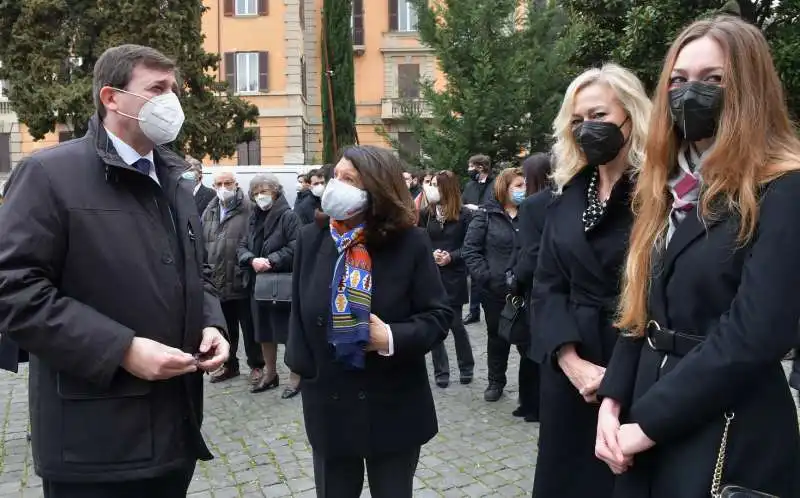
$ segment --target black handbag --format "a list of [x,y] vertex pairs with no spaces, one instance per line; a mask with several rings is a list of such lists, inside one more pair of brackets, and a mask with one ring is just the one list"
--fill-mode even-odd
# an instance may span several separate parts
[[282,302],[287,303],[291,303],[292,299],[292,273],[274,273],[267,272],[263,273],[257,273],[256,276],[254,291],[254,298],[258,301],[264,301],[276,303]]
[[712,498],[779,498],[777,496],[746,488],[734,485],[722,485],[728,438],[731,423],[734,418],[734,413],[725,413],[725,423],[717,460],[715,466],[710,493]]
[[527,299],[522,296],[514,296],[508,293],[504,307],[500,314],[498,329],[498,335],[509,343],[515,345],[527,344],[530,340]]

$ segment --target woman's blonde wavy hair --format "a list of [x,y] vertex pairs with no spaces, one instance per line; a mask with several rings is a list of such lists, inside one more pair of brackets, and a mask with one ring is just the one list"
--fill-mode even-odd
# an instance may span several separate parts
[[631,128],[629,143],[628,162],[632,168],[638,169],[642,163],[649,122],[651,103],[641,82],[632,72],[616,64],[608,63],[599,68],[589,69],[574,79],[567,89],[559,112],[553,123],[553,130],[555,141],[553,148],[555,167],[551,177],[556,187],[556,192],[561,193],[563,187],[585,167],[587,163],[583,153],[574,139],[572,121],[576,96],[580,91],[593,84],[604,84],[611,88],[630,118]]
[[651,269],[653,248],[663,251],[671,203],[667,182],[677,168],[677,154],[681,144],[670,115],[669,92],[672,69],[681,50],[694,40],[708,36],[721,46],[725,59],[722,80],[724,99],[715,138],[715,146],[703,163],[704,188],[699,199],[699,211],[707,220],[729,211],[737,213],[741,219],[738,238],[742,245],[751,239],[756,229],[759,210],[758,187],[790,170],[800,169],[800,144],[789,118],[781,82],[773,63],[768,43],[759,29],[737,17],[720,16],[713,19],[698,21],[690,25],[676,38],[668,52],[655,95],[653,113],[646,148],[646,159],[642,167],[633,201],[635,217],[624,275],[617,326],[631,335],[642,336],[648,320],[648,296],[651,283]]

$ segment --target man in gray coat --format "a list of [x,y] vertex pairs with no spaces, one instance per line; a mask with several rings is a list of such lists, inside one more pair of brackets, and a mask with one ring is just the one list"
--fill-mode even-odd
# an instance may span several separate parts
[[248,289],[244,281],[245,273],[238,264],[237,249],[240,241],[246,238],[253,205],[239,186],[233,173],[228,171],[219,171],[214,174],[213,184],[217,199],[211,201],[202,216],[203,231],[208,262],[212,269],[213,281],[218,291],[223,313],[225,317],[231,347],[229,361],[211,376],[211,383],[226,381],[240,375],[237,353],[239,341],[239,332],[241,328],[248,365],[250,369],[250,384],[257,382],[261,377],[265,363],[259,344],[255,342],[255,330]]

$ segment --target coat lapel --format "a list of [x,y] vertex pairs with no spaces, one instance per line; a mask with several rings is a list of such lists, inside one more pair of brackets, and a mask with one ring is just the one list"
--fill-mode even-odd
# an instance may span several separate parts
[[712,222],[702,220],[699,215],[697,206],[695,206],[687,215],[677,228],[667,246],[663,258],[663,264],[662,271],[664,276],[669,275],[677,257],[693,242],[712,226]]
[[586,207],[585,197],[586,191],[585,175],[581,175],[572,186],[564,190],[562,201],[568,205],[565,210],[571,218],[564,223],[568,238],[570,248],[575,254],[577,261],[581,262],[586,269],[603,281],[608,278],[596,256],[587,238],[582,219],[582,214]]

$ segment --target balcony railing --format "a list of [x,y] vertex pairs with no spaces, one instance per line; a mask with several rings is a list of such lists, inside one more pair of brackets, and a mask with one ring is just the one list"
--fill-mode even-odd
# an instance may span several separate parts
[[9,101],[5,98],[0,97],[0,115],[3,115],[14,114],[14,112]]
[[382,119],[387,120],[403,120],[407,114],[417,115],[423,118],[427,119],[432,117],[429,107],[422,98],[389,98],[382,100]]

